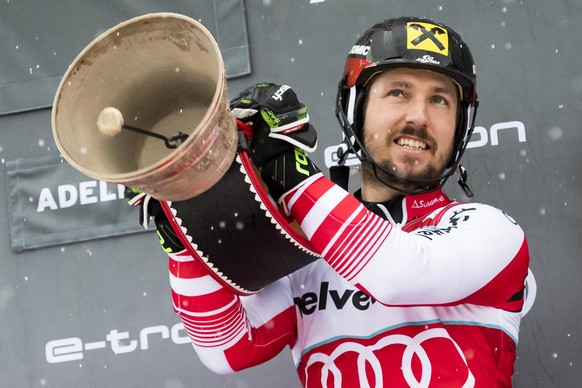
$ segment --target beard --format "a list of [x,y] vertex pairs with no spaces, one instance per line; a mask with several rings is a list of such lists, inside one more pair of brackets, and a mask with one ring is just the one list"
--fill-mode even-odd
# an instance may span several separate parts
[[[404,193],[410,193],[426,191],[438,187],[439,184],[447,165],[446,161],[439,158],[435,158],[429,163],[420,168],[418,159],[413,156],[409,156],[402,159],[397,163],[389,156],[383,156],[381,160],[371,160],[363,161],[361,165],[362,177],[363,181],[372,185],[385,185]],[[436,155],[437,147],[437,142],[428,135],[425,128],[404,127],[397,136],[409,134],[416,136],[431,145],[432,150]],[[389,136],[386,140],[387,144],[393,144],[396,137]]]
[[440,178],[442,174],[442,169],[438,169],[432,164],[428,165],[420,171],[411,171],[416,162],[411,158],[405,161],[405,167],[397,167],[393,161],[389,158],[385,158],[374,166],[370,161],[363,161],[361,165],[362,177],[363,181],[372,185],[386,185],[401,192],[406,193],[420,192],[436,188],[440,182]]

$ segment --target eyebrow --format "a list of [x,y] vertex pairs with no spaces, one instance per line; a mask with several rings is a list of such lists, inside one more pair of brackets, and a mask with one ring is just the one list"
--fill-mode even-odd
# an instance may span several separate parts
[[[445,86],[436,86],[432,88],[432,92],[436,94],[445,94],[454,97],[458,98],[459,97],[454,88],[452,88]],[[413,83],[401,80],[395,80],[390,82],[391,87],[399,87],[405,89],[410,89],[414,87]]]
[[454,89],[447,87],[436,87],[432,90],[437,94],[446,94],[454,97],[458,97],[458,95]]
[[[436,86],[432,88],[432,91],[436,93],[442,93],[451,95],[455,95],[454,90],[454,89],[449,87],[443,86]],[[415,86],[410,82],[398,80],[397,80],[389,82],[392,86],[401,87],[405,89],[413,88]]]

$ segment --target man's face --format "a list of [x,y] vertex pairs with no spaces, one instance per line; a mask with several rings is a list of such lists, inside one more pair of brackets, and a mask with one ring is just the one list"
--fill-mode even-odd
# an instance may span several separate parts
[[[365,108],[363,136],[366,149],[377,164],[398,177],[422,179],[436,178],[443,172],[451,157],[456,124],[458,100],[457,86],[450,78],[442,74],[424,70],[405,68],[395,68],[375,76],[370,86],[367,104]],[[371,183],[377,181],[369,164],[365,163],[363,167],[364,180]],[[382,180],[395,181],[393,177],[380,172]],[[417,185],[413,185],[404,189],[423,187]]]

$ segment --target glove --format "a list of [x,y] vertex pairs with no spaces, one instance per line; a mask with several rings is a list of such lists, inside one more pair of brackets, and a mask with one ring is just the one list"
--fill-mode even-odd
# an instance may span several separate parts
[[270,83],[259,83],[244,90],[241,94],[231,101],[230,107],[233,115],[239,122],[239,128],[244,127],[244,132],[248,133],[249,126],[253,135],[250,148],[250,155],[253,162],[258,169],[273,198],[278,201],[282,195],[319,170],[307,157],[303,151],[313,152],[317,145],[317,135],[315,129],[309,122],[309,117],[306,106],[299,102],[296,94],[290,86]]
[[153,217],[157,233],[162,250],[167,253],[176,253],[185,249],[170,224],[165,214],[159,201],[147,194],[140,191],[139,189],[126,187],[124,191],[124,197],[130,206],[140,206],[140,224],[147,230],[149,226],[149,220]]
[[235,119],[252,128],[251,158],[258,168],[267,161],[293,147],[298,147],[308,152],[313,152],[317,145],[317,135],[315,129],[309,122],[309,117],[306,106],[298,101],[297,95],[289,85],[279,85],[271,83],[260,83],[247,88],[231,101],[230,108]]
[[289,149],[266,162],[260,167],[261,177],[269,189],[269,194],[279,203],[283,195],[297,186],[308,178],[320,172],[319,168],[310,160],[300,148],[289,148]]

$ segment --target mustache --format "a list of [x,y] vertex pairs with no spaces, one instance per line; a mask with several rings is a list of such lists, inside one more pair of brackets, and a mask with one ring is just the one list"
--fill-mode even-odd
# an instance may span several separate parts
[[429,145],[429,146],[434,152],[437,148],[437,143],[434,139],[429,133],[425,125],[420,127],[416,126],[407,125],[398,132],[393,136],[391,141],[395,141],[399,137],[407,135],[410,136],[415,137]]
[[420,127],[416,127],[408,125],[401,130],[398,136],[407,135],[413,136],[423,140],[431,140],[431,139],[425,126]]

